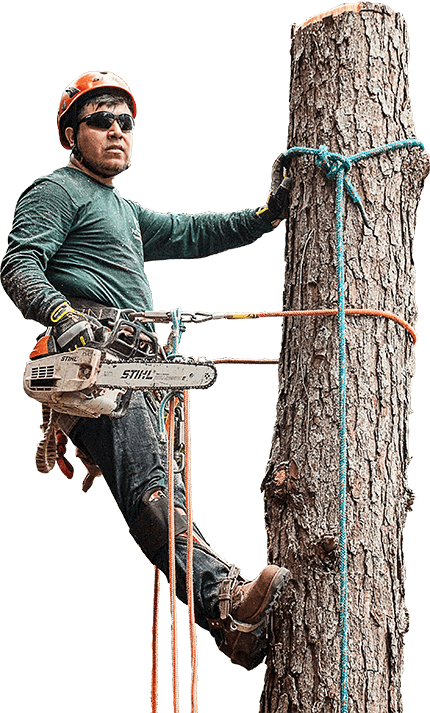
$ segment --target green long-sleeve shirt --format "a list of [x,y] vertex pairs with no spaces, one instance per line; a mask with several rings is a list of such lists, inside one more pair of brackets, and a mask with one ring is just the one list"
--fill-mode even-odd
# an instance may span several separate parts
[[55,306],[70,297],[87,298],[108,306],[141,310],[152,309],[152,297],[144,266],[145,261],[203,257],[251,243],[273,228],[252,209],[226,214],[211,213],[195,214],[163,214],[142,208],[138,203],[122,198],[116,188],[98,182],[79,170],[65,167],[35,181],[19,198],[7,251],[2,263],[1,277],[4,288],[26,318],[48,324],[49,316]]

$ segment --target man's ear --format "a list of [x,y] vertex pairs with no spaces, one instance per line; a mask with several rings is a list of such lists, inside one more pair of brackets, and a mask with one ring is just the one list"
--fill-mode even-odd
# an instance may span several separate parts
[[74,147],[75,140],[74,136],[74,132],[73,128],[69,126],[65,128],[64,133],[67,140],[71,149]]

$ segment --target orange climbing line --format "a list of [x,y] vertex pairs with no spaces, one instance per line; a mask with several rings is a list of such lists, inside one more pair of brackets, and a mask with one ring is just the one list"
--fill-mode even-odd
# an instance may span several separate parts
[[174,416],[176,399],[173,395],[169,403],[168,426],[168,432],[169,436],[168,441],[169,483],[168,487],[169,505],[169,573],[170,595],[171,630],[172,672],[173,694],[173,705],[174,713],[179,713],[179,676],[178,663],[177,630],[176,593],[176,574],[175,551],[174,482]]
[[[170,596],[172,668],[173,700],[174,713],[179,713],[179,678],[177,632],[176,593],[176,575],[174,481],[174,440],[175,408],[178,402],[177,397],[172,393],[170,400],[167,421],[168,447],[168,488],[169,520],[169,574]],[[184,393],[185,444],[185,463],[184,476],[187,522],[187,559],[186,580],[187,600],[189,612],[190,647],[191,653],[191,713],[197,713],[197,642],[195,620],[193,577],[193,524],[191,494],[191,466],[190,443],[189,402],[189,393],[186,389]],[[152,651],[151,708],[151,713],[157,713],[158,709],[158,629],[159,607],[159,569],[155,567],[153,610]]]
[[[249,313],[230,313],[222,315],[226,319],[248,319],[268,317],[295,317],[318,316],[335,316],[338,312],[338,308],[332,309],[300,310],[293,310],[277,312]],[[412,326],[404,319],[390,312],[373,309],[363,309],[355,308],[353,309],[345,309],[345,315],[376,316],[383,317],[394,321],[402,326],[411,336],[414,344],[416,344],[417,338],[416,333]]]
[[151,688],[151,709],[152,713],[157,713],[158,709],[158,623],[159,601],[159,591],[160,573],[156,565],[154,568],[154,586],[153,609],[152,645],[152,665]]
[[189,616],[190,647],[191,657],[191,713],[197,713],[197,643],[195,623],[193,579],[193,524],[191,494],[191,463],[189,397],[189,391],[185,389],[184,394],[185,443],[185,469],[184,474],[187,521],[187,571],[186,575],[187,597]]
[[215,364],[273,364],[278,364],[279,360],[263,359],[256,360],[250,359],[223,358],[211,360]]

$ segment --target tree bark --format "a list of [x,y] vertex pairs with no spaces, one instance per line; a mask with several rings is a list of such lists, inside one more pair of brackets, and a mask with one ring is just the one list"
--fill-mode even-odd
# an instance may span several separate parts
[[[286,318],[284,323],[279,374],[279,399],[271,454],[264,482],[269,561],[289,568],[293,576],[274,616],[260,713],[333,713],[340,710],[338,447],[338,342],[336,317]],[[349,712],[396,713],[402,710],[400,689],[403,637],[409,626],[404,600],[405,574],[401,533],[414,496],[407,486],[408,436],[413,350],[410,335],[400,326],[385,318],[348,317],[346,334],[348,463],[347,476],[347,525],[349,624]],[[384,5],[363,2],[336,16],[330,15],[293,30],[291,54],[290,118],[288,145],[317,148],[322,144],[344,156],[415,135],[408,93],[408,40],[404,18]],[[356,205],[346,196],[344,215],[346,308],[373,308],[393,312],[414,324],[416,319],[412,246],[416,211],[429,161],[421,148],[402,149],[356,163],[349,174],[362,199],[372,227],[365,227]],[[293,157],[288,170],[292,178],[291,202],[286,234],[284,310],[337,307],[335,217],[335,184],[316,165],[312,155]]]

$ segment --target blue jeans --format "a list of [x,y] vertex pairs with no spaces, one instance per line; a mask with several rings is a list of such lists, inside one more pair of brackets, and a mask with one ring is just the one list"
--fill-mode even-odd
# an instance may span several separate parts
[[[129,527],[139,513],[143,493],[167,487],[167,452],[165,444],[159,439],[158,416],[158,406],[151,395],[143,392],[135,392],[125,416],[114,420],[107,416],[80,419],[70,434],[71,440],[97,463]],[[193,559],[194,602],[196,623],[208,630],[207,619],[219,617],[218,601],[219,587],[228,574],[230,565],[222,560],[207,547],[195,545]],[[187,545],[185,537],[179,536],[175,538],[176,550],[176,592],[179,599],[186,603],[186,573]],[[175,506],[186,510],[184,483],[179,473],[175,476]],[[168,544],[157,552],[155,564],[168,578]],[[198,529],[194,526],[196,533],[203,539]]]

